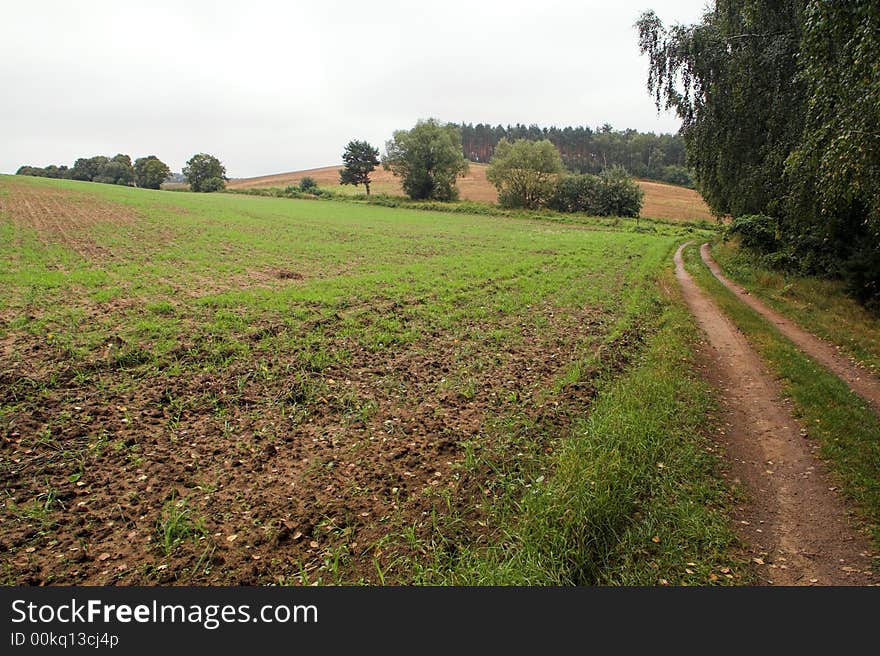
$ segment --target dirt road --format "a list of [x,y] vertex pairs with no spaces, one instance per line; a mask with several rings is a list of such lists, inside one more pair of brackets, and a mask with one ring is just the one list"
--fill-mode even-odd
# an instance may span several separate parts
[[781,333],[808,355],[847,383],[852,390],[870,403],[876,413],[880,416],[880,380],[854,365],[832,345],[810,333],[766,305],[743,288],[725,277],[711,255],[708,243],[701,246],[701,257],[717,279],[729,289],[741,300],[776,326]]
[[751,499],[748,505],[738,509],[735,518],[738,534],[751,549],[764,583],[778,585],[862,585],[880,582],[880,576],[874,572],[867,539],[851,526],[845,504],[838,495],[824,465],[814,455],[817,446],[805,437],[782,397],[781,389],[743,336],[706,294],[699,289],[683,266],[681,246],[675,254],[676,275],[681,285],[686,302],[707,337],[705,374],[719,391],[725,430],[721,438],[729,458],[731,475],[743,483]]

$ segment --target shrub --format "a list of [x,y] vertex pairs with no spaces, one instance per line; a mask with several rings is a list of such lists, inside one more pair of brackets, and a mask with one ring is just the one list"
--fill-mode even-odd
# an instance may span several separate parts
[[693,176],[688,168],[678,165],[669,165],[663,167],[659,176],[659,180],[672,184],[689,187],[693,187]]
[[618,166],[614,166],[604,170],[600,175],[598,215],[605,216],[638,217],[640,213],[644,193],[637,183],[630,177],[624,168]]
[[581,175],[573,174],[560,177],[547,204],[549,208],[562,212],[579,212],[593,215],[598,214],[599,184],[600,180],[597,176],[585,174]]
[[318,183],[311,177],[307,176],[302,178],[299,182],[299,189],[300,191],[309,193],[312,192],[318,188]]
[[218,177],[210,177],[201,182],[199,191],[204,192],[216,192],[225,189],[225,179]]
[[767,254],[778,250],[780,246],[778,234],[778,222],[775,218],[759,214],[740,215],[734,219],[726,231],[725,237],[739,236],[743,246],[762,254]]
[[569,175],[561,177],[557,182],[554,191],[547,204],[552,209],[563,212],[580,212],[597,216],[638,217],[641,208],[643,192],[636,182],[621,167],[611,167],[598,176],[588,175]]

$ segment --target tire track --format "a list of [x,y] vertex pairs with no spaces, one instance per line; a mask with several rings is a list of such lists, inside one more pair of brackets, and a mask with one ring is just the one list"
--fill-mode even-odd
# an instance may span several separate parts
[[850,389],[868,402],[876,414],[880,417],[880,381],[871,374],[857,367],[844,356],[831,344],[808,332],[792,321],[766,305],[743,288],[726,277],[711,255],[708,243],[704,243],[700,249],[702,259],[717,279],[743,302],[776,326],[779,331],[805,353],[847,383]]
[[675,272],[687,304],[708,339],[705,355],[709,363],[705,372],[720,394],[723,420],[727,427],[724,441],[731,465],[731,473],[749,489],[752,503],[736,512],[737,532],[750,547],[765,583],[777,585],[860,585],[877,583],[880,579],[872,569],[872,561],[867,539],[850,525],[845,503],[834,491],[826,469],[813,453],[816,446],[802,436],[799,426],[782,399],[781,389],[744,337],[711,299],[696,284],[684,268],[682,257],[683,244],[675,254]]

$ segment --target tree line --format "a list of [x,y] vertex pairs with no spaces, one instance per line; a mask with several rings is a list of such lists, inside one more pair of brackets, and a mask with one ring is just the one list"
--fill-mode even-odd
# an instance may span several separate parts
[[[45,167],[21,166],[15,174],[22,175],[103,183],[154,189],[159,189],[161,185],[172,177],[171,169],[154,155],[138,158],[133,163],[129,155],[119,154],[112,157],[98,156],[77,159],[72,167],[64,165],[50,165]],[[215,156],[199,152],[188,160],[183,170],[183,175],[193,192],[210,192],[224,189],[227,181],[225,166]]]
[[498,125],[462,123],[460,127],[464,157],[474,162],[489,162],[500,140],[515,141],[521,139],[533,141],[549,140],[559,151],[564,166],[574,173],[597,174],[611,167],[623,167],[633,176],[658,180],[681,185],[692,185],[692,177],[686,165],[684,140],[679,135],[646,133],[631,129],[614,130],[608,123],[596,129],[585,126],[567,127],[540,127],[536,125]]
[[654,12],[645,12],[638,22],[640,50],[651,59],[647,84],[659,108],[673,108],[683,120],[682,134],[687,148],[687,164],[694,169],[698,188],[715,214],[734,216],[731,228],[770,265],[794,272],[843,278],[859,299],[880,308],[880,16],[880,4],[875,0],[828,2],[817,0],[717,0],[697,24],[666,28]]
[[[487,179],[497,188],[500,205],[511,208],[536,209],[546,207],[562,212],[579,212],[594,215],[639,216],[643,195],[641,189],[622,166],[610,166],[597,175],[566,172],[560,150],[550,141],[521,138],[511,141],[503,138],[496,144],[487,169]],[[386,144],[386,153],[381,160],[383,167],[401,179],[403,190],[412,200],[429,200],[452,201],[458,198],[457,179],[468,173],[468,161],[463,154],[461,126],[429,119],[419,122],[410,130],[397,130]],[[377,149],[364,141],[353,140],[348,143],[343,154],[344,165],[340,172],[340,184],[363,184],[369,196],[370,174],[380,162]]]
[[67,179],[157,189],[171,174],[169,167],[154,155],[139,158],[132,162],[131,157],[125,154],[118,154],[112,157],[98,156],[77,159],[72,167],[51,165],[45,167],[21,166],[15,174],[61,179]]

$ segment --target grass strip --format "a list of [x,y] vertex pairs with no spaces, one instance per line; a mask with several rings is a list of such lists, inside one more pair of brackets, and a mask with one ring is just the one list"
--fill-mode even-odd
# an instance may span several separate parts
[[848,295],[843,281],[795,275],[769,269],[761,265],[759,257],[740,247],[736,242],[717,242],[713,247],[713,256],[728,276],[776,310],[811,332],[831,342],[842,349],[860,364],[876,374],[880,374],[880,317]]
[[[737,544],[727,518],[735,493],[718,475],[720,464],[707,432],[707,419],[715,408],[712,390],[695,373],[693,345],[698,339],[696,328],[677,294],[656,292],[643,302],[662,302],[655,330],[627,373],[605,380],[589,413],[578,420],[552,456],[552,474],[536,479],[515,499],[498,500],[494,520],[501,528],[496,542],[467,549],[450,566],[439,566],[427,575],[427,582],[476,585],[654,585],[733,584],[750,581],[750,571],[735,554]],[[668,271],[663,274],[662,290],[674,289],[675,283]]]
[[848,388],[844,382],[804,354],[769,322],[743,303],[714,277],[700,259],[698,246],[690,246],[684,252],[686,267],[701,287],[708,292],[745,335],[780,379],[785,392],[792,400],[794,414],[808,430],[808,435],[819,443],[821,456],[829,462],[846,496],[855,502],[858,514],[870,533],[875,545],[880,546],[880,423],[866,402]]

